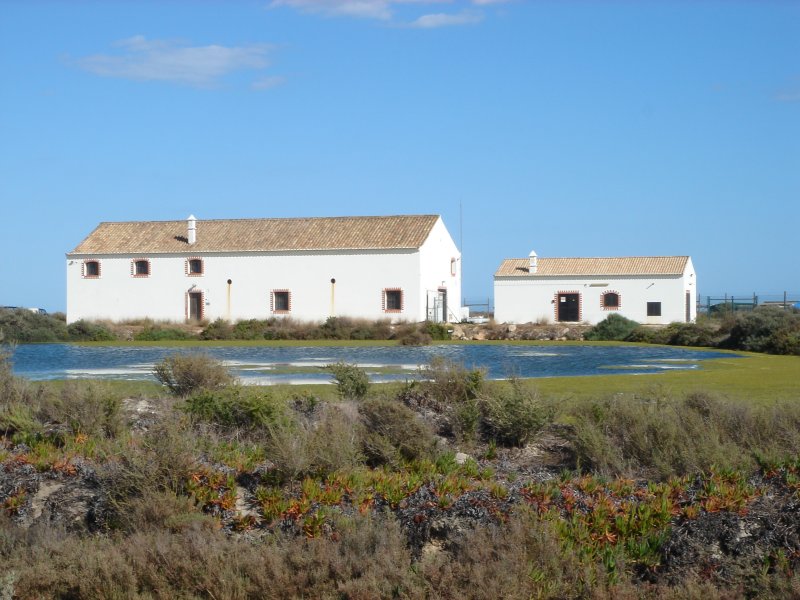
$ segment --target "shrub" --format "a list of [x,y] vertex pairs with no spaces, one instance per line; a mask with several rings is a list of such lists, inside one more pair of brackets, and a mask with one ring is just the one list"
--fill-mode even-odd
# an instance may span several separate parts
[[206,340],[224,340],[233,339],[234,335],[234,330],[232,325],[227,321],[220,318],[209,324],[200,334],[200,338]]
[[45,315],[33,312],[26,309],[0,309],[0,330],[5,341],[24,343],[62,341],[66,341],[69,337],[65,321],[53,315]]
[[50,424],[58,424],[66,426],[73,435],[82,434],[112,438],[118,436],[124,429],[120,400],[111,394],[106,386],[95,382],[66,382],[58,394],[41,394],[38,405],[37,416],[40,421]]
[[219,361],[203,354],[176,354],[168,357],[155,365],[154,374],[158,381],[167,386],[174,395],[181,396],[186,396],[197,390],[204,389],[214,390],[233,383],[233,379],[224,366]]
[[571,436],[578,461],[583,466],[607,475],[647,476],[663,480],[673,476],[709,470],[713,466],[747,470],[755,468],[755,456],[793,457],[800,442],[800,408],[790,402],[769,407],[748,405],[724,400],[699,392],[676,398],[666,397],[656,389],[641,397],[617,397],[586,402],[571,408],[562,418],[572,422]]
[[398,338],[400,345],[417,346],[429,345],[433,338],[427,333],[416,330],[408,333]]
[[432,359],[428,367],[424,369],[420,373],[424,380],[421,386],[422,390],[438,400],[447,404],[456,404],[476,399],[482,390],[484,379],[484,371],[480,369],[468,370],[459,364],[437,356]]
[[340,396],[344,399],[360,399],[365,397],[369,388],[369,379],[365,371],[355,365],[339,362],[327,366],[327,368],[333,375],[337,390]]
[[359,405],[359,410],[364,420],[365,426],[363,444],[368,463],[372,466],[386,465],[399,466],[404,461],[434,457],[436,445],[436,438],[424,422],[420,420],[414,412],[399,402],[385,399],[370,399]]
[[592,341],[620,341],[625,339],[639,324],[616,313],[612,313],[607,317],[589,330],[584,335],[584,339]]
[[534,434],[540,430],[547,420],[547,416],[536,392],[524,386],[521,381],[513,379],[508,387],[502,387],[493,394],[481,397],[482,419],[482,424],[489,438],[507,446],[524,446]]
[[139,341],[153,341],[176,340],[182,340],[193,339],[196,337],[186,330],[173,327],[165,327],[158,325],[149,325],[134,335],[134,340]]
[[745,350],[757,352],[780,353],[797,349],[795,341],[800,334],[800,315],[779,308],[768,307],[757,309],[749,313],[738,315],[735,323],[731,328],[729,336],[721,345],[728,348]]
[[198,419],[227,427],[261,427],[274,425],[283,415],[283,404],[275,400],[270,392],[258,388],[252,389],[239,386],[227,386],[216,389],[201,389],[192,394],[185,402],[183,409],[190,415]]
[[93,323],[83,320],[79,320],[67,326],[67,332],[70,340],[77,341],[110,341],[116,339],[112,332],[107,328],[101,324]]

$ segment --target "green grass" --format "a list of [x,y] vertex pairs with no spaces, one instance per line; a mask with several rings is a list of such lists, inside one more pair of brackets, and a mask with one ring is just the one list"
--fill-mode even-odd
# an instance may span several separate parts
[[645,375],[610,375],[575,377],[558,377],[527,380],[527,384],[535,386],[545,396],[580,399],[618,393],[629,394],[644,393],[658,386],[664,394],[674,396],[696,391],[716,392],[732,399],[763,402],[782,400],[800,399],[800,356],[780,356],[740,352],[735,352],[740,357],[720,358],[702,361],[699,370],[677,370]]

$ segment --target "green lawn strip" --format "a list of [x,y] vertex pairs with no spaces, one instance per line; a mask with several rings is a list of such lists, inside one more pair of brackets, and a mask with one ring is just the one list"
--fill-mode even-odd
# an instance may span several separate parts
[[544,396],[581,399],[619,393],[638,394],[647,393],[655,387],[670,395],[701,391],[718,393],[732,399],[765,402],[780,400],[800,399],[800,356],[782,356],[737,352],[741,358],[722,358],[703,360],[699,369],[687,370],[670,370],[654,374],[634,375],[610,375],[529,379],[526,384],[535,386]]

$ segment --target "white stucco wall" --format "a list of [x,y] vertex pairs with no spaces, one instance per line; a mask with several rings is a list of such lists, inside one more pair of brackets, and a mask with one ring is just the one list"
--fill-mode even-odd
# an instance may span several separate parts
[[447,313],[444,317],[445,321],[454,322],[460,321],[461,293],[461,254],[440,217],[432,229],[426,241],[420,248],[420,265],[421,281],[424,289],[421,297],[420,314],[425,315],[426,308],[433,310],[435,298],[441,288],[447,291]]
[[[452,258],[460,257],[440,218],[420,250],[308,252],[242,254],[216,253],[153,255],[68,255],[67,260],[67,321],[72,322],[82,319],[106,319],[114,321],[147,317],[154,320],[183,321],[187,316],[187,295],[190,291],[204,293],[204,318],[211,320],[221,318],[231,320],[288,316],[299,320],[320,321],[332,316],[418,321],[426,319],[426,290],[435,289],[445,280],[449,299],[453,306],[460,305],[461,283],[459,259],[455,277],[450,272]],[[270,311],[270,295],[273,290],[289,290],[291,294],[291,310],[286,315]],[[402,289],[404,306],[402,312],[387,312],[382,309],[383,289]],[[150,259],[150,276],[132,277],[131,261],[143,258]],[[84,278],[82,265],[85,260],[97,260],[100,264],[100,278]],[[186,275],[186,260],[193,257],[203,258],[202,276]]]
[[[697,287],[694,269],[690,260],[683,276],[636,276],[614,277],[573,277],[560,279],[540,277],[494,277],[495,320],[504,323],[523,323],[541,321],[556,322],[556,297],[558,293],[576,292],[580,294],[581,321],[596,324],[614,312],[641,323],[650,324],[663,324],[686,321],[686,293],[690,293],[690,321],[696,320],[696,301]],[[602,294],[614,291],[620,295],[620,307],[615,310],[602,308]],[[647,302],[661,302],[661,317],[647,316]]]

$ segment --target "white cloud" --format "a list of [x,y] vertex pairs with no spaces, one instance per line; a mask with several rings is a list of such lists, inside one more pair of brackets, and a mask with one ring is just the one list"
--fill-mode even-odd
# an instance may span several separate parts
[[[395,20],[395,11],[398,7],[411,5],[426,6],[446,4],[455,5],[479,5],[484,6],[503,3],[511,0],[271,0],[270,7],[290,7],[305,13],[318,14],[326,16],[347,16],[376,19],[386,21]],[[426,15],[425,14],[413,21],[413,27],[438,27],[446,25],[459,25],[479,22],[482,17],[465,13]],[[426,25],[426,23],[437,23],[433,25]]]
[[267,57],[271,47],[265,44],[258,44],[234,47],[216,45],[202,46],[189,46],[175,41],[161,40],[149,40],[140,34],[113,44],[121,50],[114,54],[97,54],[78,59],[76,63],[82,68],[99,76],[116,77],[144,81],[161,81],[203,87],[211,86],[224,76],[235,71],[265,69],[269,64]]
[[392,15],[391,8],[392,0],[273,0],[271,7],[288,6],[306,12],[335,16],[339,15],[386,20],[390,19]]
[[483,20],[483,15],[476,13],[460,13],[456,14],[440,13],[423,15],[418,18],[409,25],[411,27],[428,29],[452,26],[472,25],[478,23]]

